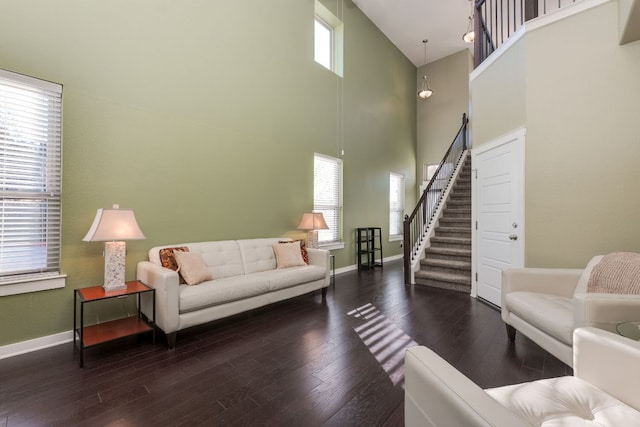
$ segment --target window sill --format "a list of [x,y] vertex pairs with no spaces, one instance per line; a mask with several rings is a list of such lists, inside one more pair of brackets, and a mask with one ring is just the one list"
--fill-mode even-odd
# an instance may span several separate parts
[[403,236],[401,235],[396,235],[394,236],[389,236],[389,242],[402,241],[403,241]]
[[23,277],[5,281],[0,281],[0,297],[4,296],[35,292],[39,291],[63,288],[65,287],[66,275],[58,273],[52,273],[50,274],[34,275],[30,277]]
[[345,245],[344,244],[343,242],[331,242],[333,243],[325,244],[319,244],[319,249],[330,250],[343,249]]

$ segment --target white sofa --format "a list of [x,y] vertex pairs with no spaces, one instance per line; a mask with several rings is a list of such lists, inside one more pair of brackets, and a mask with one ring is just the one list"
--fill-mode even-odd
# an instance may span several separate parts
[[574,328],[589,326],[614,332],[617,324],[628,321],[640,321],[640,294],[600,293],[588,292],[588,283],[593,270],[605,256],[599,255],[592,258],[585,269],[537,268],[526,268],[506,270],[502,274],[502,301],[501,316],[506,325],[509,340],[514,342],[516,330],[524,335],[566,364],[571,366],[573,359],[572,338]]
[[517,427],[522,426],[635,426],[640,425],[640,394],[637,389],[640,382],[640,343],[596,328],[579,328],[574,331],[574,376],[566,376],[483,390],[428,348],[419,346],[408,349],[405,356],[405,426],[444,426],[448,427],[489,426]]
[[[149,261],[140,262],[137,267],[137,280],[156,289],[156,324],[166,334],[169,347],[174,347],[178,331],[276,302],[321,289],[323,299],[330,282],[329,251],[307,248],[309,265],[278,269],[272,245],[289,240],[285,238],[267,238],[208,242],[187,243],[154,247],[149,250]],[[192,252],[200,253],[214,279],[192,286],[179,284],[179,274],[162,266],[159,253],[162,248],[186,247]],[[153,306],[144,298],[141,304],[142,312],[148,317],[152,316]]]

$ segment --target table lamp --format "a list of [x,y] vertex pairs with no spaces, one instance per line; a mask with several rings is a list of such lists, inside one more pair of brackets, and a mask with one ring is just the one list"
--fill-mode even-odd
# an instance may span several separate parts
[[90,229],[83,240],[88,242],[97,241],[105,241],[104,257],[105,257],[104,287],[105,291],[121,290],[126,288],[125,279],[125,267],[126,245],[125,240],[141,240],[146,238],[139,227],[136,220],[134,211],[129,209],[120,209],[118,205],[113,205],[113,209],[98,209],[96,216]]
[[307,247],[312,248],[318,248],[318,230],[323,229],[329,229],[327,224],[322,213],[304,213],[302,218],[297,228],[301,230],[308,230],[307,237]]

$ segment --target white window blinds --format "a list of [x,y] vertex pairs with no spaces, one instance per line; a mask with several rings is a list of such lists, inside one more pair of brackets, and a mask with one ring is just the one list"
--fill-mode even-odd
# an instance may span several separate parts
[[403,232],[404,199],[404,176],[396,173],[390,173],[390,211],[389,232],[390,238],[398,238],[402,236]]
[[0,282],[16,275],[59,271],[60,244],[61,148],[62,89],[60,85],[0,70]]
[[341,241],[342,233],[342,161],[339,159],[315,153],[314,158],[314,212],[322,212],[329,229],[327,230],[319,230],[318,237],[319,244],[328,244]]

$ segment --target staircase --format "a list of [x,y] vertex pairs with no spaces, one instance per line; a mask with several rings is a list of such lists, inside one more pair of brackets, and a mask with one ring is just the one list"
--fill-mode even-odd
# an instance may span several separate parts
[[469,293],[471,292],[471,162],[470,157],[468,153],[463,165],[445,204],[442,215],[435,230],[434,236],[430,239],[430,246],[425,249],[425,258],[420,261],[420,268],[415,274],[415,284],[423,285]]

